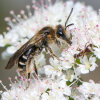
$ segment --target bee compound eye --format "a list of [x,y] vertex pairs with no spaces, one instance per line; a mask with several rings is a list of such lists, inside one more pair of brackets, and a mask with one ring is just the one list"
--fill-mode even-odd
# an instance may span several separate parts
[[46,35],[50,34],[48,33],[50,32],[45,32]]
[[59,31],[59,35],[63,35],[63,32]]
[[49,30],[45,30],[44,33],[46,35],[48,35],[50,33]]
[[62,29],[58,29],[57,34],[59,36],[64,36],[63,30]]

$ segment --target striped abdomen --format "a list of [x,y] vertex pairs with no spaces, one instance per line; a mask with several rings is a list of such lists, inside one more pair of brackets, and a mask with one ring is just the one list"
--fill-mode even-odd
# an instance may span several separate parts
[[33,47],[29,49],[24,53],[22,54],[24,55],[21,55],[18,61],[18,67],[24,70],[26,70],[26,67],[27,61],[30,55],[36,51],[36,47],[34,45]]

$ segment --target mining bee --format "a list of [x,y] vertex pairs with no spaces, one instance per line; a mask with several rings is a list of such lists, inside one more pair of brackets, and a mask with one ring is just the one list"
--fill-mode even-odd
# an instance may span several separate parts
[[[67,23],[72,13],[73,9],[74,8],[72,8],[70,13],[65,23],[65,27],[64,27],[61,25],[60,24],[55,27],[57,28],[54,28],[50,26],[43,27],[40,31],[39,31],[26,43],[18,50],[15,53],[10,59],[6,67],[4,68],[6,69],[10,69],[16,64],[18,64],[18,68],[21,70],[19,72],[22,74],[28,75],[29,78],[30,74],[31,71],[29,67],[31,60],[35,58],[33,57],[37,54],[38,56],[42,51],[44,49],[48,50],[52,56],[58,59],[59,60],[60,60],[53,52],[51,48],[50,47],[50,46],[52,43],[59,44],[60,40],[66,41],[69,45],[71,45],[71,41],[70,40],[67,36],[67,32],[68,33],[66,29],[70,26],[74,24],[71,24],[67,25]],[[36,74],[37,72],[36,65],[35,67],[34,65],[35,69]]]

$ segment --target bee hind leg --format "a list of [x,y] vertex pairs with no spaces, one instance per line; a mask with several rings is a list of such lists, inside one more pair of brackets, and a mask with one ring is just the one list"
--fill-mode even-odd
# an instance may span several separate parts
[[[30,56],[28,60],[27,67],[27,78],[30,79],[31,77],[32,74],[34,78],[37,79],[38,79],[38,73],[36,65],[34,58],[34,56]],[[31,64],[33,61],[32,67],[31,69]]]
[[27,84],[27,88],[25,89],[29,88],[30,84],[31,72],[31,62],[33,58],[32,56],[29,56],[27,63],[26,72]]
[[30,64],[31,66],[31,61],[30,56],[27,63],[27,69],[26,67],[27,75],[27,79],[30,79],[31,75]]

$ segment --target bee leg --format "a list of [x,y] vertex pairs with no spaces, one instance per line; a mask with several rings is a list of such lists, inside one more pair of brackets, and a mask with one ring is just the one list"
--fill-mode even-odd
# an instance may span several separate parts
[[64,61],[60,59],[55,55],[50,47],[47,47],[47,48],[50,52],[52,56],[56,58],[57,60],[62,61]]
[[31,73],[29,71],[27,74],[27,79],[30,79],[31,77]]
[[22,69],[18,68],[18,73],[17,71],[18,75],[18,76],[22,76],[22,77],[26,76],[26,71]]
[[35,60],[34,61],[34,70],[36,74],[37,76],[38,74],[38,72],[36,67]]
[[34,76],[31,76],[35,78],[33,79],[40,81],[38,74],[38,72],[35,61],[34,59],[34,73],[31,74]]
[[27,80],[28,84],[27,82],[27,88],[25,89],[29,88],[30,84],[30,80],[29,80],[31,77],[31,71],[30,67],[32,59],[33,59],[32,55],[30,55],[27,62],[26,73]]
[[28,59],[26,71],[27,71],[27,79],[30,79],[30,72],[31,72],[30,68],[31,62],[31,58],[29,57]]
[[[28,59],[28,63],[27,66],[28,64],[27,69],[27,78],[30,79],[31,75],[31,73],[33,69],[30,69],[30,67],[32,59],[34,59],[34,55],[31,55]],[[35,60],[34,61],[34,72],[37,79],[38,79],[38,72],[36,67]]]

